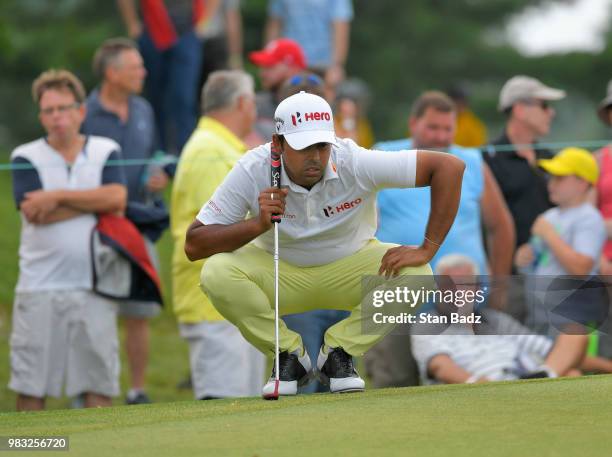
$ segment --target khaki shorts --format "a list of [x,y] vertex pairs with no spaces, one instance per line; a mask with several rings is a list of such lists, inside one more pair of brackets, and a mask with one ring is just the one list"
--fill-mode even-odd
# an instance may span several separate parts
[[204,322],[192,324],[179,324],[180,335],[188,342],[189,347],[191,374],[195,399],[201,399],[205,397],[240,397],[259,396],[265,379],[266,357],[258,350],[246,341],[234,325],[225,321]]
[[119,362],[116,318],[117,308],[114,302],[89,291],[43,291],[45,292],[18,293],[15,299],[13,313],[13,325],[10,343],[11,376],[9,388],[19,393],[40,398],[48,396],[60,397],[65,382],[65,394],[71,397],[87,392],[113,397],[119,394]]

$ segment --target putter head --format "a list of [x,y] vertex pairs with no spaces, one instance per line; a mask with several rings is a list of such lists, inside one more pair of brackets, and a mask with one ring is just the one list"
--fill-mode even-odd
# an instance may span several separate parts
[[263,399],[268,400],[278,400],[279,398],[279,384],[280,380],[276,378],[275,383],[275,388],[273,393],[266,395],[263,396]]

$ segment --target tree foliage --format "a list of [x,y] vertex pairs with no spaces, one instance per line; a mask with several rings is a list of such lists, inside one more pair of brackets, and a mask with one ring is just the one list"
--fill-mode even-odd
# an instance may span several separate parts
[[[414,0],[398,2],[389,0],[354,0],[355,18],[352,25],[351,46],[347,69],[350,75],[359,77],[368,83],[373,94],[370,115],[377,137],[382,139],[403,136],[406,130],[406,119],[411,102],[423,90],[435,88],[444,89],[454,82],[465,83],[470,90],[474,109],[491,125],[498,125],[503,121],[495,109],[498,93],[504,81],[516,74],[530,74],[569,91],[578,103],[596,103],[603,95],[607,81],[612,75],[612,46],[599,55],[578,53],[526,59],[504,41],[504,27],[508,19],[528,6],[540,4],[548,0]],[[89,67],[94,49],[106,38],[123,34],[124,29],[114,1],[70,0],[1,0],[0,5],[0,63],[2,83],[0,87],[0,153],[41,133],[36,118],[36,111],[29,94],[31,81],[42,71],[51,67],[63,67],[74,71],[90,90],[96,83]],[[242,1],[245,45],[245,53],[262,46],[267,0]],[[571,122],[569,133],[592,132],[580,123]],[[248,71],[256,71],[246,60]],[[612,35],[609,31],[607,43],[612,43]]]

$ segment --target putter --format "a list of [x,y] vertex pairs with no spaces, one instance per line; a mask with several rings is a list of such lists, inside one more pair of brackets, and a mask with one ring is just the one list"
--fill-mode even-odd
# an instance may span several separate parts
[[[279,301],[279,259],[278,236],[278,225],[281,221],[281,215],[273,214],[271,219],[274,225],[274,253],[275,275],[274,279],[275,283],[274,287],[275,293],[275,383],[274,393],[263,397],[267,400],[278,400],[279,396],[279,385],[280,381],[279,376],[279,309],[278,305]],[[271,143],[271,186],[280,189],[281,179],[281,156],[273,140]]]

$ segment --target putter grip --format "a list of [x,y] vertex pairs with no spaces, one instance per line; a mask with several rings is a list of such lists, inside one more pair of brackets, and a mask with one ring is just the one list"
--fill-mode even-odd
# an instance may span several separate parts
[[[280,153],[274,143],[275,142],[271,142],[271,186],[280,189],[281,183],[281,158]],[[281,217],[277,214],[273,214],[271,218],[272,222],[279,223],[281,222]]]

